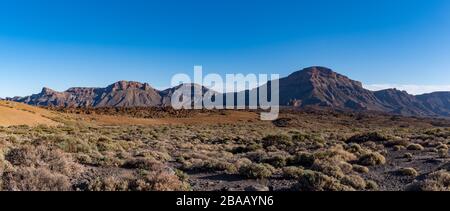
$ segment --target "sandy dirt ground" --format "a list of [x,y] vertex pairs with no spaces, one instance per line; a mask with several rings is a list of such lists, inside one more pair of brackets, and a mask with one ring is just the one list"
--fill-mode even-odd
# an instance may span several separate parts
[[58,125],[58,123],[50,119],[55,114],[53,114],[47,110],[18,103],[8,102],[4,101],[0,101],[0,126],[4,126],[23,125],[35,126],[36,125],[43,124],[53,126]]
[[[82,114],[71,114],[64,117],[65,119],[69,118],[71,120],[87,122],[105,126],[141,125],[146,126],[159,125],[163,125],[204,124],[227,124],[243,122],[255,122],[259,121],[259,117],[258,113],[238,111],[227,111],[222,113],[202,113],[192,117],[180,118],[175,117],[159,118],[136,118],[118,115],[102,115],[92,114],[88,115]],[[40,108],[18,103],[4,101],[0,101],[0,126],[9,127],[7,126],[22,125],[35,126],[40,124],[54,126],[60,124],[51,119],[52,117],[61,116],[62,114]]]

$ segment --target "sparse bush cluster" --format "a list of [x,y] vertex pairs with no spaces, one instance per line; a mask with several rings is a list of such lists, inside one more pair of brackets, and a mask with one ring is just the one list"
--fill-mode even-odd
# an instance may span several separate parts
[[[136,153],[124,149],[140,148],[133,143],[128,143],[120,140],[116,141],[112,138],[93,131],[97,129],[89,129],[85,131],[81,128],[39,126],[32,129],[31,135],[25,132],[31,128],[13,127],[7,129],[9,133],[14,133],[6,138],[6,143],[0,142],[0,190],[52,191],[87,190],[95,191],[162,190],[190,190],[188,183],[181,178],[172,169],[157,159],[165,160],[162,152],[145,154],[138,154],[144,157],[133,157]],[[119,136],[124,131],[117,131]],[[155,155],[156,159],[150,155]]]
[[305,171],[303,175],[299,178],[298,182],[293,188],[298,191],[351,191],[356,190],[350,186],[342,184],[341,182],[334,178],[326,175],[320,172],[310,171]]
[[108,172],[107,174],[100,177],[92,177],[88,180],[84,180],[79,183],[75,184],[76,190],[87,191],[186,191],[191,189],[188,184],[180,179],[180,177],[173,172],[165,170],[155,170],[157,171],[141,172],[137,173],[122,171],[112,172]]
[[288,149],[288,148],[293,146],[294,144],[291,138],[292,137],[290,137],[286,135],[271,135],[264,137],[262,140],[263,147],[267,149],[268,148],[272,147],[283,150],[284,149]]
[[83,167],[72,161],[71,157],[66,155],[58,149],[50,149],[43,146],[24,146],[26,147],[8,149],[4,157],[5,161],[9,167],[6,171],[3,172],[3,190],[20,190],[35,191],[39,190],[56,191],[71,190],[70,176],[78,176],[84,171]]
[[428,175],[424,180],[413,183],[409,185],[406,189],[406,190],[411,191],[450,191],[450,174],[449,172],[445,170],[441,170],[441,171],[434,172]]
[[[413,162],[420,157],[431,157],[440,162],[447,161],[450,137],[450,130],[408,127],[401,128],[396,125],[385,125],[392,121],[403,121],[403,118],[390,119],[382,118],[374,123],[365,123],[361,127],[355,128],[354,118],[339,114],[306,113],[301,113],[306,118],[297,118],[298,113],[285,114],[289,120],[288,124],[257,122],[237,122],[233,124],[189,125],[119,126],[114,127],[68,121],[56,127],[42,126],[31,127],[19,126],[0,128],[0,190],[7,190],[147,191],[198,190],[204,188],[215,190],[215,186],[222,188],[228,176],[244,190],[247,181],[265,183],[263,189],[268,189],[269,185],[283,183],[283,190],[308,191],[333,191],[376,190],[389,188],[380,178],[386,175],[401,182],[417,180],[408,186],[408,190],[449,190],[449,176],[446,168],[428,175]],[[129,111],[134,116],[146,115],[143,118],[153,118],[157,111],[149,111],[145,114],[139,114],[140,109],[120,109],[113,112],[117,115],[125,115]],[[84,114],[109,112],[111,109],[88,109],[80,111]],[[173,115],[190,116],[196,113],[170,111]],[[401,162],[415,168],[402,168],[395,166],[396,162]],[[71,114],[80,110],[64,110]],[[412,122],[402,122],[407,125]]]

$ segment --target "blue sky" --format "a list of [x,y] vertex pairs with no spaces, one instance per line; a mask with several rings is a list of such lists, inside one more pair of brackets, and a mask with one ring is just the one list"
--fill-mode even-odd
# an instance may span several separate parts
[[194,65],[202,65],[206,73],[279,73],[282,77],[302,68],[315,65],[326,66],[359,81],[374,89],[389,87],[397,87],[418,93],[428,91],[450,89],[450,0],[294,0],[290,1],[248,0],[187,0],[129,1],[108,0],[0,0],[0,97],[33,94],[45,86],[61,91],[73,86],[87,86],[102,87],[119,80],[132,80],[146,82],[158,88],[168,87],[173,73],[192,73]]

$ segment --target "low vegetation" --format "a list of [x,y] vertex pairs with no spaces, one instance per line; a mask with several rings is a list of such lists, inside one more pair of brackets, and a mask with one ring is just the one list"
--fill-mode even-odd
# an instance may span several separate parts
[[[283,122],[248,122],[172,125],[123,125],[117,126],[99,125],[92,121],[78,119],[77,110],[60,110],[53,108],[54,112],[63,112],[73,119],[63,117],[53,120],[61,123],[56,125],[20,126],[0,127],[0,190],[93,191],[151,191],[202,190],[254,190],[250,186],[256,182],[264,187],[258,189],[306,191],[340,191],[397,190],[432,191],[449,190],[450,183],[448,170],[440,166],[448,161],[448,153],[450,138],[450,129],[446,127],[435,127],[435,120],[427,119],[421,120],[399,117],[394,120],[388,116],[376,115],[365,117],[350,114],[298,111],[286,111],[282,113]],[[170,111],[149,111],[141,115],[136,108],[129,116],[148,118],[175,115],[179,118],[187,118],[195,113]],[[80,112],[84,117],[94,112],[98,115],[111,112],[115,115],[128,115],[128,110],[95,110],[85,109]],[[428,168],[422,168],[429,159],[434,161],[427,163]],[[366,123],[365,118],[371,118]]]

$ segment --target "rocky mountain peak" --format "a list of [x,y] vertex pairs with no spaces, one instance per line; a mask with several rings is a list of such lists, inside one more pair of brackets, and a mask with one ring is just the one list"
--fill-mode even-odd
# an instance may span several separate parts
[[41,94],[48,95],[54,94],[57,93],[57,92],[49,88],[45,87],[43,87],[41,93]]
[[[328,68],[319,66],[313,66],[293,73],[287,77],[279,79],[279,97],[281,106],[304,107],[315,106],[357,111],[378,111],[397,114],[417,116],[439,116],[450,117],[450,92],[440,92],[416,96],[394,89],[388,89],[374,92],[363,88],[362,83],[351,79]],[[137,107],[170,106],[172,97],[176,90],[181,90],[191,94],[191,96],[202,96],[209,90],[196,84],[184,84],[161,91],[152,88],[149,84],[131,81],[119,81],[104,88],[71,88],[64,92],[57,92],[48,88],[43,88],[41,93],[25,97],[6,98],[6,99],[33,105],[46,106],[87,107]],[[246,92],[254,91],[259,89],[246,90]],[[193,89],[193,87],[201,87],[201,89]]]
[[147,90],[152,89],[150,85],[147,83],[143,83],[132,81],[126,81],[122,80],[115,83],[111,84],[108,88],[113,91],[122,91],[130,89],[136,89]]

